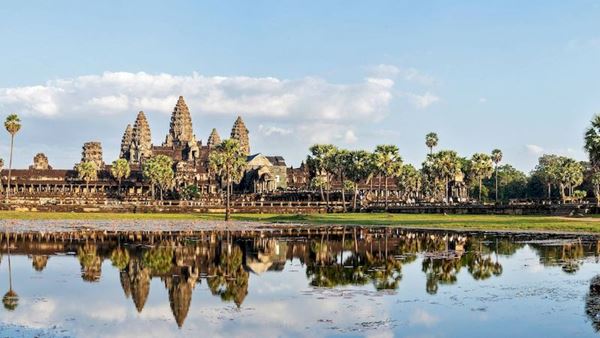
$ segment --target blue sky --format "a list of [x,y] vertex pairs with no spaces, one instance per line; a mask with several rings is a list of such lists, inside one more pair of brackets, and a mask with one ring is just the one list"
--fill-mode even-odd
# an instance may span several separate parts
[[[238,114],[243,116],[250,130],[253,151],[286,156],[289,164],[298,165],[312,142],[331,142],[347,148],[371,148],[380,143],[397,143],[405,160],[420,165],[425,155],[424,135],[431,130],[440,134],[440,148],[456,149],[464,156],[499,148],[504,151],[506,162],[528,172],[542,153],[558,153],[585,160],[581,137],[592,115],[600,112],[600,1],[466,1],[462,2],[348,1],[220,1],[208,2],[176,1],[105,1],[94,3],[75,1],[4,2],[0,9],[0,114],[21,113],[25,125],[18,137],[16,162],[19,167],[29,165],[35,152],[45,151],[54,167],[70,167],[79,160],[81,143],[94,139],[103,142],[106,162],[116,158],[121,135],[142,108],[149,118],[155,144],[161,143],[166,135],[170,113],[178,95],[185,95],[193,115],[196,137],[205,141],[213,126],[225,137]],[[8,135],[0,139],[0,157],[7,158]]]

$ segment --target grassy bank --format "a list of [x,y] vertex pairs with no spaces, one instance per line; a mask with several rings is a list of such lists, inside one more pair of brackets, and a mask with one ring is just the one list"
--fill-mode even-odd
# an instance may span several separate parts
[[[373,213],[375,214],[321,214],[299,215],[264,214],[234,214],[232,219],[240,221],[253,221],[269,223],[339,224],[372,226],[377,225],[414,227],[482,230],[539,230],[577,232],[591,232],[600,233],[600,219],[587,218],[573,219],[561,217],[535,216],[478,215],[405,214]],[[205,220],[223,220],[223,214],[136,214],[114,213],[61,213],[0,211],[0,220],[33,220],[37,219],[48,220]]]

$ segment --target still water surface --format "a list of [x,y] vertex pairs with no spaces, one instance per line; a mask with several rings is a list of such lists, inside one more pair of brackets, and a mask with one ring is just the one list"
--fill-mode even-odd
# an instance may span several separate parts
[[223,337],[322,336],[417,337],[582,337],[595,336],[600,324],[600,248],[597,238],[589,236],[467,233],[345,227],[310,228],[299,227],[290,229],[186,232],[81,232],[1,234],[0,290],[8,295],[0,312],[0,336],[84,337],[199,336]]

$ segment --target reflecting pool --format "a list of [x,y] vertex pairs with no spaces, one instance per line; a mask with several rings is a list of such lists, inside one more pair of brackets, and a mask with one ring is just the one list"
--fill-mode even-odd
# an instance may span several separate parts
[[188,231],[129,231],[87,230],[52,232],[37,231],[0,234],[0,291],[4,295],[0,318],[0,337],[133,337],[206,336],[210,337],[337,336],[402,337],[537,337],[595,336],[600,328],[600,244],[595,236],[427,231],[407,229],[347,227],[299,227]]

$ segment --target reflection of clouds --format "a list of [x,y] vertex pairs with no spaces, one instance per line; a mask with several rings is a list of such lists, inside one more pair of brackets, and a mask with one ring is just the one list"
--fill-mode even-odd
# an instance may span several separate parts
[[429,327],[435,325],[439,320],[439,318],[422,309],[416,309],[411,315],[409,319],[409,323],[413,325],[423,325]]
[[57,302],[51,299],[47,299],[34,301],[23,299],[17,312],[3,312],[1,317],[3,322],[22,326],[35,329],[45,328],[49,326],[53,323],[57,306]]

